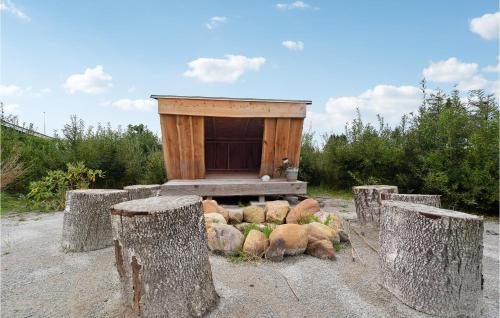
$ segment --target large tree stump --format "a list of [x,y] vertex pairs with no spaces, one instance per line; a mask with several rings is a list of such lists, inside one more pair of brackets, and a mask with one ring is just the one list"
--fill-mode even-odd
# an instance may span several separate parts
[[122,299],[127,306],[132,307],[135,313],[147,317],[184,317],[201,316],[214,306],[219,301],[212,280],[212,274],[208,256],[207,237],[202,209],[201,197],[196,196],[162,196],[119,203],[111,208],[111,213],[115,251],[116,265],[122,287]]
[[112,205],[128,200],[128,193],[122,190],[88,189],[86,190],[72,190],[66,192],[66,198],[63,225],[62,240],[61,246],[65,252],[78,252],[95,250],[107,247],[112,245],[112,236],[111,223],[109,209]]
[[369,222],[378,225],[379,223],[382,201],[381,195],[384,193],[398,193],[398,189],[397,186],[383,185],[365,185],[361,186],[357,186],[353,187],[354,200],[355,204],[356,212],[358,220],[363,224]]
[[379,260],[381,284],[407,305],[415,309],[429,314],[450,317],[465,317],[476,316],[480,311],[482,296],[482,246],[483,222],[481,217],[424,205],[394,201],[384,201],[381,218]]
[[413,194],[406,194],[388,193],[384,193],[380,196],[382,196],[382,200],[386,200],[399,201],[408,202],[425,205],[432,206],[439,208],[441,207],[441,195],[435,195]]
[[154,184],[150,185],[133,185],[124,187],[124,191],[125,189],[129,194],[129,200],[133,200],[159,196],[160,192],[161,185],[157,184]]

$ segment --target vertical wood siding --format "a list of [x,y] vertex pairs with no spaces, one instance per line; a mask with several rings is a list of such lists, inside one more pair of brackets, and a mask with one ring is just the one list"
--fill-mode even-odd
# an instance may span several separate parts
[[[205,136],[204,117],[199,116],[160,114],[160,121],[162,133],[164,158],[168,179],[192,179],[205,178],[205,145]],[[298,166],[300,158],[301,137],[303,125],[303,118],[264,118],[264,125],[260,172],[261,176],[266,174],[275,177],[279,176],[276,172],[276,168],[281,164],[282,158],[287,157],[292,165]]]
[[190,179],[205,178],[204,148],[204,124],[203,117],[198,116],[176,115],[170,115],[160,114],[160,120],[162,132],[164,155],[167,174],[168,179]]
[[300,156],[301,136],[302,132],[303,122],[303,118],[266,118],[264,125],[264,133],[262,149],[262,157],[260,173],[261,176],[266,174],[275,177],[280,177],[275,170],[281,165],[283,157],[288,157],[291,164],[295,166],[299,166]]

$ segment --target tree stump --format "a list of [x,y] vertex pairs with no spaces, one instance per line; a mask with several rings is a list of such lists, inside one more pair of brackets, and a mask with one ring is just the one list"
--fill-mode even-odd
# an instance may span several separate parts
[[201,197],[196,196],[160,196],[121,203],[112,207],[111,213],[115,251],[116,265],[122,288],[122,299],[127,306],[131,307],[135,313],[147,317],[190,317],[203,315],[217,303],[218,299],[212,280],[212,274],[208,256],[207,237],[202,209]]
[[467,317],[479,315],[482,296],[482,254],[483,222],[481,217],[424,205],[394,201],[384,201],[381,218],[379,260],[381,284],[408,306],[428,314],[449,317]]
[[386,200],[399,201],[408,202],[425,205],[432,206],[439,208],[441,207],[441,195],[435,195],[413,194],[408,194],[386,193],[382,193],[382,200]]
[[62,249],[66,252],[78,252],[95,250],[104,248],[112,245],[113,241],[109,208],[113,205],[128,200],[128,193],[123,190],[88,189],[86,190],[72,190],[66,192],[66,199],[63,223],[62,242]]
[[357,186],[353,187],[354,200],[355,204],[356,212],[358,220],[363,224],[369,222],[377,225],[379,224],[382,201],[381,194],[386,193],[398,193],[398,189],[397,186],[383,185],[365,185],[361,186]]
[[161,185],[157,184],[152,184],[154,185],[133,185],[124,187],[124,191],[125,189],[129,194],[129,200],[133,200],[159,196],[160,192]]

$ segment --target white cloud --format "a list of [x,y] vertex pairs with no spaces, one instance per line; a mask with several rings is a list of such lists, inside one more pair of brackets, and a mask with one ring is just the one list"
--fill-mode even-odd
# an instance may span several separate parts
[[63,85],[72,94],[78,91],[84,92],[90,94],[95,94],[99,93],[112,86],[111,79],[112,81],[112,76],[104,72],[103,67],[104,66],[98,65],[94,68],[87,68],[83,74],[74,74],[68,77],[66,81]]
[[53,91],[52,90],[51,88],[42,88],[44,89],[40,89],[35,95],[38,97],[41,97],[45,95],[49,94]]
[[284,10],[289,9],[305,9],[310,7],[310,5],[301,1],[293,1],[295,2],[287,3],[279,3],[275,5],[276,8]]
[[283,41],[282,44],[285,47],[290,50],[297,51],[302,51],[304,48],[304,43],[301,41],[296,41],[286,40],[288,41]]
[[19,18],[29,21],[30,17],[23,12],[23,11],[16,7],[14,3],[12,1],[8,0],[0,0],[0,11],[5,11],[10,13],[14,15]]
[[[113,107],[125,110],[139,110],[146,111],[151,109],[157,103],[153,100],[149,99],[138,99],[134,100],[128,99],[121,99],[110,103],[110,105]],[[108,105],[109,101],[105,103],[101,105]]]
[[497,58],[498,62],[497,65],[493,66],[486,66],[484,69],[483,67],[483,72],[488,72],[492,73],[496,72],[500,72],[500,55],[498,55]]
[[15,85],[1,85],[0,83],[0,96],[15,95],[21,95],[23,92],[23,90],[19,87]]
[[499,38],[500,30],[500,11],[495,13],[491,13],[485,14],[481,17],[473,18],[470,22],[470,31],[478,34],[483,38],[488,40],[497,39]]
[[416,111],[421,104],[422,100],[422,93],[420,88],[412,86],[377,85],[357,96],[347,96],[335,98],[329,98],[325,106],[325,112],[308,112],[306,122],[306,128],[310,127],[314,130],[321,131],[333,131],[339,133],[344,132],[345,124],[353,120],[356,116],[356,109],[359,108],[363,121],[372,123],[376,128],[378,123],[376,115],[379,114],[383,117],[385,122],[392,125],[399,123],[402,115],[408,113]]
[[188,63],[189,68],[183,75],[187,77],[192,77],[204,82],[217,82],[230,83],[236,81],[247,71],[258,71],[262,65],[266,62],[266,59],[262,57],[249,58],[245,56],[237,55],[225,55],[224,59],[208,58],[198,58]]
[[457,82],[471,77],[476,73],[478,68],[478,64],[474,63],[464,63],[460,62],[456,57],[452,57],[447,60],[436,62],[431,62],[430,66],[423,70],[423,75],[427,80],[437,82]]
[[206,27],[210,30],[211,30],[221,25],[221,24],[225,24],[227,21],[227,17],[223,16],[215,16],[210,18],[208,23],[206,23]]
[[3,108],[4,114],[8,115],[12,115],[17,113],[19,106],[18,104],[7,104],[3,106]]
[[459,82],[457,88],[462,91],[478,90],[480,89],[484,90],[488,93],[496,94],[498,98],[499,94],[499,81],[492,81],[488,80],[481,75],[477,75]]

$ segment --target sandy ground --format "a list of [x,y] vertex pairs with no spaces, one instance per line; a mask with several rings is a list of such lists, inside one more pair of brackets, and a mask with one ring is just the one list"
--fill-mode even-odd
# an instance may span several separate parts
[[[352,262],[350,249],[338,253],[336,262],[321,260],[305,255],[287,258],[281,263],[268,262],[231,264],[224,257],[210,256],[215,285],[221,299],[218,306],[209,316],[214,317],[428,317],[403,304],[377,284],[377,255],[356,235],[352,234],[352,241],[363,262]],[[46,214],[8,214],[1,219],[1,317],[121,317],[125,314],[119,302],[118,277],[114,265],[114,256],[112,248],[86,253],[64,254],[59,248],[63,214],[59,212]],[[483,317],[498,317],[499,288],[499,248],[498,223],[485,222],[483,267],[485,282]],[[354,218],[352,202],[339,200],[326,200],[324,210],[336,210],[347,219]],[[364,229],[367,239],[376,245],[377,232]]]

